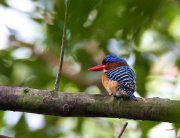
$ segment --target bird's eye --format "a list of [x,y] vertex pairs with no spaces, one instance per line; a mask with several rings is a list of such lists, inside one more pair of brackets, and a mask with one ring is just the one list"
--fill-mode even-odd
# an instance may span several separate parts
[[105,60],[103,60],[102,63],[102,65],[106,65],[110,64],[110,62]]
[[102,65],[105,65],[107,62],[105,59],[102,61]]

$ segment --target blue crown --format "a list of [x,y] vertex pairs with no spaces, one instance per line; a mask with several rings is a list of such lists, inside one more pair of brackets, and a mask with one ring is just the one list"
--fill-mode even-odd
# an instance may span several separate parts
[[107,55],[104,59],[102,63],[103,64],[105,64],[109,62],[111,63],[112,62],[123,62],[127,63],[125,59],[122,58],[115,55]]

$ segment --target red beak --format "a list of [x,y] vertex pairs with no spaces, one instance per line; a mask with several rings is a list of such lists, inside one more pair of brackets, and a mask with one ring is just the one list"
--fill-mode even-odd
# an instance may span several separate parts
[[93,67],[88,69],[88,70],[93,71],[101,71],[106,68],[106,65],[97,65],[99,66],[95,66]]

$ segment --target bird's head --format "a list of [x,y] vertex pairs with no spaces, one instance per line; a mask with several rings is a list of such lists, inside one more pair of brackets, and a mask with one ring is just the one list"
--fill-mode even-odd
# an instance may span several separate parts
[[105,71],[113,69],[120,66],[128,66],[128,65],[125,59],[122,58],[115,55],[107,55],[103,60],[101,65],[96,66],[88,69],[88,70],[93,71],[103,71],[101,70]]

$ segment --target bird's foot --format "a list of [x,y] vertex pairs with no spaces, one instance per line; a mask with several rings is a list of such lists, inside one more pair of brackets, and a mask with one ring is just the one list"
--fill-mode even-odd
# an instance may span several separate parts
[[117,98],[129,99],[129,96],[125,94],[123,94],[123,93],[118,91],[114,91],[114,93],[113,91],[111,95]]
[[115,92],[112,92],[112,96],[117,97],[121,97],[123,95],[119,92],[117,91],[113,91]]

